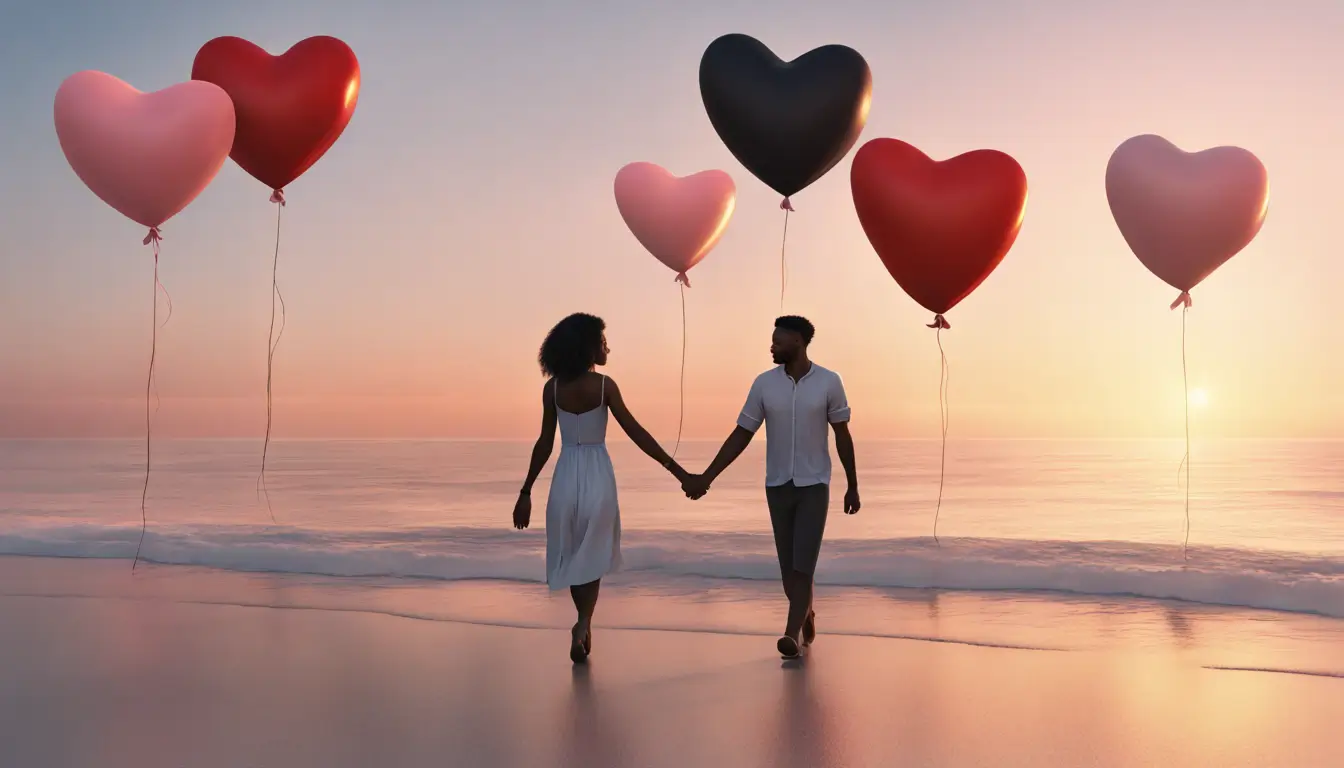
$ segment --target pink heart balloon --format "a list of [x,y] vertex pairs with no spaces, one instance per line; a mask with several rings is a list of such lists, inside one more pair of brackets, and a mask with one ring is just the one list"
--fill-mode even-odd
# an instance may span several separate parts
[[220,87],[208,82],[188,81],[152,93],[142,93],[115,77],[98,71],[82,71],[67,78],[56,92],[54,108],[55,128],[63,151],[72,169],[92,192],[117,211],[145,227],[156,228],[182,210],[199,195],[221,169],[231,150],[235,129],[235,116],[232,101]]
[[720,170],[710,170],[678,178],[657,164],[636,161],[625,166],[616,175],[614,187],[617,206],[626,224],[637,239],[653,256],[677,273],[677,279],[687,285],[686,272],[700,262],[716,244],[726,229],[735,207],[735,184],[728,174]]
[[1156,134],[1129,138],[1113,152],[1106,171],[1106,191],[1112,214],[1124,238],[1139,260],[1158,277],[1183,293],[1174,306],[1189,302],[1188,292],[1253,240],[1263,224],[1268,204],[1268,180],[1265,168],[1250,151],[1226,145],[1193,153],[1185,152]]

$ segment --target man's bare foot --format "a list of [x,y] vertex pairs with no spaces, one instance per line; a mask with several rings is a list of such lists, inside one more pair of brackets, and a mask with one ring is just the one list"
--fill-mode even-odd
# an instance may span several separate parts
[[810,646],[814,640],[816,635],[815,624],[815,612],[811,611],[808,615],[803,625],[801,634],[803,646]]
[[570,657],[572,662],[576,664],[582,664],[586,663],[588,655],[587,651],[584,646],[584,642],[588,634],[588,630],[579,624],[575,624],[571,631],[571,640]]

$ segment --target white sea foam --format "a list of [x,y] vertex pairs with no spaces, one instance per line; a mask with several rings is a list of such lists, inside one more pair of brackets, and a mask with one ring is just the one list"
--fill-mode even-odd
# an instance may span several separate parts
[[[829,585],[992,591],[1043,591],[1103,596],[1133,596],[1344,617],[1344,558],[1221,548],[1192,548],[1187,559],[1179,547],[1115,542],[1075,542],[1002,539],[944,539],[940,545],[928,538],[827,541],[816,579]],[[544,534],[537,531],[503,532],[472,528],[425,528],[372,531],[325,530],[247,526],[182,526],[149,530],[141,557],[152,562],[254,572],[278,572],[332,576],[371,576],[449,580],[491,579],[541,582],[544,569]],[[622,544],[626,570],[653,579],[692,576],[726,579],[771,580],[779,578],[771,541],[766,535],[628,531]],[[140,533],[138,528],[71,524],[56,526],[14,526],[0,535],[0,554],[90,558],[131,558]]]

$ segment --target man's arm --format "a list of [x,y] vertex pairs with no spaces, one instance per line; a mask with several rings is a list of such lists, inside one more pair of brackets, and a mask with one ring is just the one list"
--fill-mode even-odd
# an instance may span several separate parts
[[853,514],[859,511],[860,505],[853,439],[849,427],[851,413],[842,381],[837,374],[827,391],[827,417],[835,434],[836,451],[845,472],[848,486],[844,501],[844,510],[846,514]]
[[703,497],[707,492],[714,479],[736,460],[753,439],[755,433],[738,425],[724,443],[709,467],[702,475],[690,475],[682,482],[682,488],[688,497],[694,500]]
[[858,485],[855,462],[855,454],[853,441],[848,422],[832,424],[835,435],[836,450],[845,473],[848,487],[857,489]]
[[736,460],[751,442],[755,433],[764,422],[765,414],[763,398],[758,381],[753,382],[736,427],[726,440],[710,465],[702,475],[689,477],[683,484],[683,488],[689,497],[695,499],[704,495],[712,482]]
[[754,438],[754,432],[739,425],[731,433],[710,465],[702,475],[706,487],[710,484],[740,456]]

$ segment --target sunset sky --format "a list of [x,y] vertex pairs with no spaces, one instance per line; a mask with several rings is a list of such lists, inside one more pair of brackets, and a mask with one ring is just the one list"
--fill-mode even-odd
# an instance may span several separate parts
[[[751,33],[787,60],[826,43],[846,43],[866,56],[875,77],[871,114],[861,139],[900,137],[939,159],[984,146],[1012,153],[1027,171],[1031,193],[1020,239],[999,269],[948,317],[952,437],[1176,436],[1181,433],[1181,314],[1166,309],[1176,295],[1133,258],[1110,217],[1102,182],[1109,153],[1132,134],[1160,133],[1188,150],[1230,143],[1255,151],[1270,172],[1270,210],[1259,239],[1195,290],[1188,342],[1191,387],[1207,394],[1193,426],[1203,436],[1344,437],[1344,250],[1331,233],[1344,219],[1344,6],[1335,0],[1219,0],[859,1],[367,3],[317,0],[222,2],[17,3],[0,31],[0,437],[141,435],[150,329],[151,259],[140,228],[107,207],[82,185],[64,161],[52,124],[52,97],[63,78],[84,68],[107,71],[148,92],[187,79],[198,46],[217,35],[241,35],[277,54],[308,35],[335,34],[355,49],[364,74],[358,108],[344,136],[314,168],[288,188],[279,276],[290,314],[276,360],[275,433],[280,437],[531,437],[540,415],[536,348],[550,324],[573,310],[596,312],[609,322],[611,373],[651,432],[670,443],[676,431],[681,324],[677,285],[625,228],[612,197],[613,174],[629,161],[651,160],[680,175],[720,167],[738,182],[737,212],[718,248],[690,274],[687,435],[726,435],[754,375],[767,367],[771,321],[779,312],[780,198],[740,167],[714,133],[700,101],[696,69],[705,46],[724,32]],[[262,434],[274,211],[265,187],[228,162],[210,189],[164,227],[162,272],[175,312],[160,336],[158,436],[252,436]],[[854,212],[847,183],[852,155],[792,201],[787,308],[817,323],[813,358],[845,376],[859,438],[937,435],[939,356],[928,314],[896,287],[867,243]]]

